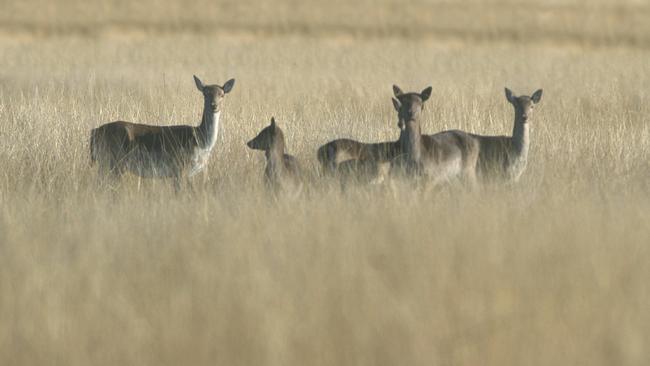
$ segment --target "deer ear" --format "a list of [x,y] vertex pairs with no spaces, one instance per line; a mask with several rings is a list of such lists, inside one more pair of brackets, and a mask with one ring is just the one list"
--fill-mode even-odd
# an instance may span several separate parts
[[235,79],[230,79],[224,84],[222,88],[224,92],[225,93],[229,93],[232,89],[233,88],[235,83]]
[[393,97],[392,100],[394,107],[397,111],[399,111],[401,107],[401,103],[398,99]]
[[531,97],[532,101],[536,104],[539,103],[539,102],[541,99],[543,91],[542,89],[538,89]]
[[204,85],[200,79],[197,76],[193,75],[194,80],[197,88],[199,91],[203,92],[204,86]]
[[270,127],[273,129],[275,129],[276,125],[276,122],[273,116],[271,119],[271,122]]
[[510,103],[515,103],[514,96],[511,90],[506,87],[505,90],[505,95],[507,99]]
[[423,102],[429,99],[432,93],[432,88],[433,87],[429,86],[420,93],[420,96]]
[[403,94],[403,92],[397,85],[393,85],[393,91],[395,96],[399,96],[399,95]]

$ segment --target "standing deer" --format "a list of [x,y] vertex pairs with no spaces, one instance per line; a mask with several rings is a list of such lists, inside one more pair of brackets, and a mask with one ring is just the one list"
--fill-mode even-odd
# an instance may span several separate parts
[[300,170],[297,161],[294,156],[285,153],[285,141],[283,132],[272,117],[270,125],[261,130],[256,137],[247,142],[247,146],[251,149],[265,151],[266,165],[264,172],[265,181],[268,187],[275,191],[288,188],[289,185],[294,184],[290,187],[293,192],[299,191],[301,187],[300,180]]
[[398,115],[398,127],[403,130],[399,139],[401,155],[394,162],[394,166],[399,168],[408,175],[415,176],[423,176],[432,181],[433,185],[460,178],[466,180],[471,186],[475,186],[476,178],[475,169],[478,156],[478,143],[465,132],[457,130],[445,131],[430,135],[422,135],[420,121],[425,102],[431,97],[432,87],[428,87],[420,93],[403,93],[399,87],[394,86],[395,96],[392,100]]
[[512,136],[486,136],[470,134],[478,142],[480,149],[477,168],[477,172],[482,179],[487,179],[491,177],[504,179],[516,182],[521,176],[527,165],[529,145],[529,122],[535,105],[540,102],[543,93],[542,89],[537,90],[530,96],[514,96],[510,89],[505,88],[505,95],[508,101],[514,108],[514,126]]
[[181,179],[191,177],[204,169],[217,139],[219,122],[224,96],[232,90],[235,80],[231,79],[222,86],[216,85],[205,85],[194,75],[197,89],[203,94],[204,104],[202,119],[198,127],[185,125],[157,126],[120,121],[110,122],[92,130],[90,140],[91,160],[98,163],[100,175],[118,178],[126,171],[145,178],[173,178],[176,191],[180,189]]
[[[327,173],[339,172],[347,179],[353,178],[360,179],[364,181],[380,182],[390,170],[390,162],[400,154],[400,140],[374,143],[365,143],[350,139],[344,138],[331,141],[321,146],[317,152],[317,157],[323,170]],[[393,90],[396,95],[399,92],[394,85]]]
[[398,141],[394,141],[374,143],[365,143],[350,139],[344,138],[331,141],[319,148],[317,152],[318,159],[324,171],[328,173],[332,173],[336,171],[341,163],[351,160],[359,160],[379,162],[390,162],[395,156],[399,155],[399,145]]

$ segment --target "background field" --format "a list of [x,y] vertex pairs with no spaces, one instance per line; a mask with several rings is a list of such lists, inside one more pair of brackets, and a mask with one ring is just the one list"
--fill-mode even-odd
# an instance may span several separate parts
[[[390,0],[323,3],[297,2],[160,2],[0,1],[0,23],[0,365],[557,365],[647,365],[650,361],[647,342],[650,337],[650,97],[650,5],[643,1],[425,1],[407,4]],[[544,88],[543,99],[533,118],[529,167],[518,185],[505,187],[488,186],[475,193],[455,188],[413,192],[410,185],[395,181],[381,187],[360,187],[341,193],[335,184],[319,181],[314,152],[321,143],[342,136],[369,141],[396,139],[398,134],[390,97],[394,82],[409,91],[434,86],[422,123],[427,134],[454,127],[487,135],[511,132],[513,113],[503,94],[504,85],[521,94]],[[198,124],[202,102],[191,75],[219,84],[234,76],[238,82],[226,101],[218,140],[207,175],[196,180],[196,192],[175,195],[165,181],[145,181],[138,192],[136,179],[126,178],[117,195],[97,189],[87,145],[90,128],[115,119],[161,124]],[[285,132],[289,151],[297,156],[309,173],[307,188],[297,199],[269,200],[261,183],[264,157],[243,145],[275,116]]]

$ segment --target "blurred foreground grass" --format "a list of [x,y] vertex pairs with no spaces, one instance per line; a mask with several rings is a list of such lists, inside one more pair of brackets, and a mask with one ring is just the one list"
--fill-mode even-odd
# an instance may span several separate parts
[[[120,37],[8,37],[0,39],[0,259],[0,365],[112,365],[117,364],[270,365],[398,364],[419,365],[546,365],[550,364],[643,365],[648,363],[650,279],[650,126],[648,51],[623,42],[615,47],[565,47],[560,43],[507,41],[488,44],[405,37],[351,38],[297,36],[284,34],[222,38],[217,31]],[[317,180],[314,149],[332,138],[345,136],[370,141],[396,139],[397,129],[390,99],[393,82],[410,91],[434,85],[433,97],[425,110],[423,126],[426,134],[454,127],[485,134],[510,133],[513,115],[502,92],[505,85],[522,94],[544,87],[544,97],[532,120],[530,165],[519,184],[467,192],[452,187],[436,191],[413,190],[412,185],[395,182],[379,187],[360,187],[341,193],[336,185]],[[126,178],[117,195],[97,190],[86,144],[90,128],[117,119],[162,124],[198,123],[201,100],[190,75],[220,84],[232,76],[238,80],[226,103],[218,141],[207,176],[200,178],[194,194],[175,195],[164,181],[145,181],[139,192],[135,179]],[[243,144],[275,115],[285,132],[288,147],[311,172],[304,195],[292,200],[269,201],[261,183],[263,157]],[[28,17],[12,2],[14,21],[45,19],[56,25],[73,23],[43,2],[43,12]],[[153,20],[168,9],[158,7],[149,9]],[[111,6],[94,17],[116,14]],[[96,21],[80,16],[80,23]]]

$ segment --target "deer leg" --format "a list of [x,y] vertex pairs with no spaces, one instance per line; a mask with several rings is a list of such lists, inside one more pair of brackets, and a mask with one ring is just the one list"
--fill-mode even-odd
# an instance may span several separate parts
[[113,161],[103,161],[98,164],[98,176],[97,178],[99,186],[105,188],[116,189],[115,185],[119,182],[121,177],[123,173],[123,169],[117,162]]
[[478,182],[477,175],[475,169],[471,168],[469,169],[468,169],[465,175],[465,181],[466,185],[471,192],[473,192],[477,191],[478,187]]
[[181,177],[179,176],[174,176],[173,181],[174,190],[176,194],[179,194],[181,191],[182,186]]
[[189,177],[185,177],[184,182],[185,185],[190,193],[194,194],[195,192],[195,185],[193,180]]
[[209,180],[208,168],[207,165],[204,169],[202,176],[203,177],[202,181],[202,185],[205,186],[208,184]]

